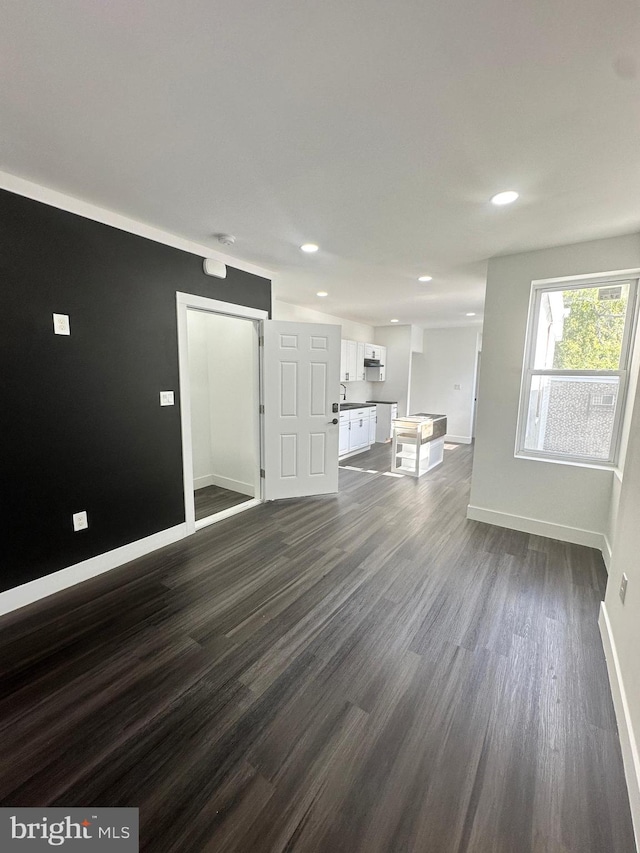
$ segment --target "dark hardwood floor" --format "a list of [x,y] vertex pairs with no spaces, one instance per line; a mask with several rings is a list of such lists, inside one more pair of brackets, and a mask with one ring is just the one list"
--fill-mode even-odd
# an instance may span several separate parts
[[[163,550],[4,618],[0,623],[3,688],[0,700],[0,795],[4,805],[139,806],[142,850],[216,853],[290,851],[329,853],[631,853],[634,845],[618,739],[596,618],[606,579],[598,552],[466,520],[472,449],[460,446],[446,451],[444,464],[418,480],[342,469],[340,496],[269,503],[223,521]],[[347,462],[377,472],[388,471],[389,448],[380,446]]]
[[195,511],[195,516],[196,520],[201,520],[224,510],[238,505],[253,499],[250,496],[216,486],[209,486],[194,491]]

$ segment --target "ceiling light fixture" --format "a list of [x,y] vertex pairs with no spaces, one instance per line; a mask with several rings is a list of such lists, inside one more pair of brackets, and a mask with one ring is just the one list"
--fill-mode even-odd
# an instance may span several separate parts
[[431,276],[427,275],[423,275],[419,277],[418,276],[418,281],[421,282],[429,282],[433,280]]
[[390,322],[393,323],[397,323],[400,321],[397,319],[391,319]]
[[317,252],[319,248],[318,244],[310,243],[305,243],[300,246],[301,251],[309,254]]
[[476,316],[476,313],[474,312],[467,312],[466,315],[467,317],[471,317]]
[[328,292],[324,291],[320,291],[315,294],[319,297],[326,297],[328,296]]
[[518,199],[519,195],[516,191],[511,190],[507,191],[501,192],[495,195],[490,199],[492,204],[499,206],[507,205],[512,203]]

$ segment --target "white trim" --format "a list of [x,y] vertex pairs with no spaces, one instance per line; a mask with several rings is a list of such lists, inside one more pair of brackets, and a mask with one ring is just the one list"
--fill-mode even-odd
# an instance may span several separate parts
[[204,528],[249,509],[261,505],[262,500],[254,498],[221,511],[211,516],[199,520],[195,522],[195,527],[196,531]]
[[113,569],[179,540],[187,536],[186,525],[183,523],[65,568],[6,591],[0,594],[0,616],[13,611]]
[[443,439],[447,442],[461,444],[472,444],[472,436],[462,436],[450,434],[446,433]]
[[605,567],[608,574],[610,570],[611,561],[612,557],[612,549],[611,544],[606,534],[603,534],[602,554]]
[[273,272],[261,267],[230,256],[205,245],[189,240],[140,221],[128,217],[116,212],[41,185],[0,170],[0,188],[13,192],[17,194],[116,228],[201,257],[215,259],[237,269],[270,279],[274,276]]
[[640,758],[627,698],[614,639],[605,603],[602,602],[598,622],[606,660],[622,755],[628,791],[636,844],[636,848],[640,850]]
[[531,534],[590,547],[603,551],[603,534],[592,531],[502,512],[472,505],[467,506],[467,518]]
[[193,482],[195,491],[204,488],[214,485],[212,475],[205,475],[200,477],[194,478]]
[[631,276],[640,277],[640,268],[632,268],[630,269],[596,273],[588,273],[577,275],[544,279],[538,279],[532,280],[532,285],[549,285],[567,282],[580,282],[584,280],[619,279],[623,280]]
[[[176,313],[177,317],[181,428],[183,459],[183,479],[185,506],[185,519],[187,534],[193,533],[199,528],[196,524],[195,516],[191,414],[190,380],[189,369],[187,312],[189,308],[250,320],[260,324],[269,317],[267,311],[184,293],[176,292]],[[255,391],[256,403],[256,417],[261,397],[258,377]],[[259,495],[261,487],[258,469],[253,492]],[[259,353],[256,353],[256,362],[259,362],[258,375],[262,369]],[[262,460],[262,447],[258,451],[258,459]],[[241,504],[242,509],[247,508],[246,504]]]
[[[630,271],[619,271],[611,274],[600,273],[586,276],[574,276],[555,279],[533,280],[531,285],[518,407],[514,456],[518,458],[555,459],[565,464],[604,464],[611,468],[616,467],[620,448],[623,419],[627,404],[627,387],[632,358],[631,344],[635,337],[638,309],[639,270],[630,276]],[[537,333],[541,307],[542,295],[545,291],[558,291],[562,283],[566,289],[572,289],[600,287],[615,280],[629,282],[629,294],[620,357],[621,367],[615,371],[582,371],[534,368]],[[568,454],[552,453],[548,451],[526,449],[525,444],[533,376],[562,377],[566,376],[597,377],[616,376],[618,380],[618,391],[616,399],[609,458],[605,461],[587,457],[573,457]]]
[[535,455],[534,450],[520,453],[514,453],[514,458],[520,460],[549,463],[560,465],[568,465],[572,467],[577,467],[612,472],[615,470],[612,463],[604,463],[600,464],[591,462],[582,461],[578,458],[570,461],[568,458],[554,458],[550,456]]
[[210,475],[211,485],[216,486],[243,494],[251,497],[255,497],[255,484],[248,483],[219,475],[215,474]]

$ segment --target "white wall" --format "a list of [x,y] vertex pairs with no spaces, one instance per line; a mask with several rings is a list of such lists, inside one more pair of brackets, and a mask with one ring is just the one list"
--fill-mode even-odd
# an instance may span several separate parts
[[[272,318],[276,320],[300,322],[334,324],[341,326],[341,338],[346,339],[365,342],[374,342],[374,327],[359,323],[311,309],[287,303],[277,300],[272,301]],[[351,381],[344,384],[346,388],[346,400],[350,402],[365,402],[375,396],[376,387],[382,384],[363,381],[359,382]]]
[[[640,388],[637,387],[623,477],[619,499],[619,510],[601,626],[611,682],[637,840],[640,839],[640,760],[638,756],[638,739],[640,735],[640,492]],[[628,585],[624,606],[619,597],[618,591],[623,572],[628,576]]]
[[609,516],[613,473],[609,470],[514,458],[519,397],[529,300],[532,280],[636,268],[640,266],[640,235],[630,235],[491,259],[489,263],[484,320],[483,346],[477,418],[476,443],[469,514],[472,518],[601,548],[610,523]]
[[[447,415],[447,439],[468,444],[472,439],[473,410],[477,356],[480,335],[479,328],[466,326],[458,328],[434,329],[424,330],[423,353],[414,353],[412,357],[410,403],[412,412],[427,412]],[[460,390],[455,389],[456,384],[460,386]]]
[[391,402],[398,401],[398,415],[403,416],[409,413],[409,407],[414,408],[410,399],[412,329],[411,325],[396,325],[392,326],[376,327],[374,342],[387,347],[385,382],[375,383],[374,399]]
[[196,488],[212,484],[238,491],[254,496],[258,456],[256,377],[257,364],[254,327],[250,321],[203,312],[189,310],[187,314],[192,406],[191,405],[194,479]]

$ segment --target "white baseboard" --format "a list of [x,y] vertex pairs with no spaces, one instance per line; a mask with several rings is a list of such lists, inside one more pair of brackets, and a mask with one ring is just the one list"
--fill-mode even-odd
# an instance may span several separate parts
[[255,486],[251,484],[218,475],[212,474],[194,478],[194,490],[198,490],[213,485],[253,497],[255,493]]
[[193,483],[195,491],[209,486],[214,485],[212,475],[206,475],[199,477],[194,477]]
[[213,485],[243,494],[253,497],[255,494],[255,486],[252,484],[218,475],[212,473],[211,478],[211,485]]
[[619,663],[617,652],[605,603],[602,601],[599,619],[599,625],[608,671],[621,748],[636,843],[636,848],[640,850],[640,758]]
[[187,535],[185,523],[162,531],[73,565],[4,592],[0,593],[0,615],[8,613],[115,568],[183,538]]
[[472,436],[463,436],[450,434],[446,433],[444,438],[446,442],[452,443],[465,444],[471,444],[472,440]]
[[588,546],[602,551],[604,547],[604,537],[602,533],[511,514],[475,506],[467,505],[467,518],[478,521],[562,541]]
[[612,557],[612,549],[611,544],[606,534],[603,534],[603,538],[602,553],[605,566],[608,574],[610,570],[611,561]]

